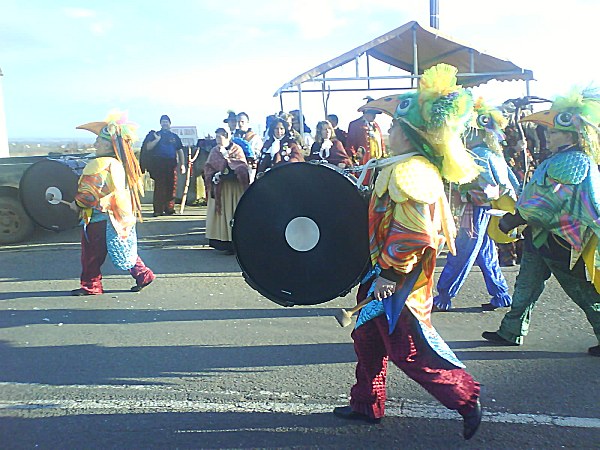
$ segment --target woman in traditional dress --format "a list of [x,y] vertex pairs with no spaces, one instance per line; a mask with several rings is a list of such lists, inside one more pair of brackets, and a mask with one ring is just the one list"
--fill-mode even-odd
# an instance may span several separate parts
[[351,165],[351,161],[342,144],[335,136],[335,132],[331,123],[327,121],[321,121],[317,124],[316,133],[316,140],[312,145],[310,155],[306,158],[308,162],[312,160],[322,161],[326,161],[331,164],[343,169]]
[[249,185],[249,167],[242,148],[231,141],[231,133],[223,128],[219,128],[215,131],[217,144],[212,148],[204,167],[204,177],[206,189],[207,207],[206,230],[206,236],[209,240],[209,245],[228,254],[233,254],[232,235],[232,228],[230,224],[239,200]]
[[304,162],[304,157],[301,149],[291,137],[287,122],[281,118],[275,118],[271,123],[268,133],[268,138],[262,148],[257,168],[257,174],[256,178],[260,178],[266,171],[279,164],[298,162]]

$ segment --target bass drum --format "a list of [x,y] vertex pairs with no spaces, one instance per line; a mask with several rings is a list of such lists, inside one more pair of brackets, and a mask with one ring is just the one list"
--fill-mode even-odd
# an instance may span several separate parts
[[31,165],[23,174],[20,181],[19,192],[20,198],[26,212],[35,223],[46,229],[59,232],[75,227],[79,222],[78,214],[60,201],[72,202],[77,192],[79,178],[88,160],[85,156],[64,156],[60,157],[43,159]]
[[327,166],[305,163],[293,163],[276,167],[251,184],[240,200],[235,212],[233,223],[233,243],[237,258],[247,283],[267,298],[283,306],[320,304],[347,294],[359,281],[369,264],[368,223],[368,206],[352,179]]

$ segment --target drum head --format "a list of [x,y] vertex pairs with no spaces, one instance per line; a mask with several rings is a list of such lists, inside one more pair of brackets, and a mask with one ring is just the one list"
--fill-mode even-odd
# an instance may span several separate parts
[[355,183],[343,175],[328,167],[306,163],[294,163],[276,167],[250,185],[236,208],[233,225],[233,242],[238,261],[249,284],[267,298],[284,306],[320,304],[346,294],[356,284],[369,263],[368,226],[368,206],[359,193]]
[[73,202],[77,190],[79,177],[76,171],[80,172],[85,162],[78,162],[43,159],[33,164],[25,171],[20,180],[19,193],[24,209],[34,222],[44,228],[55,231],[61,231],[72,228],[79,223],[78,214],[58,200]]

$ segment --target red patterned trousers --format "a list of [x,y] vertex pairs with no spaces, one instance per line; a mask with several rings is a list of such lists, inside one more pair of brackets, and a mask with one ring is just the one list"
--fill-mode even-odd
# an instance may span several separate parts
[[[101,267],[105,260],[107,255],[106,236],[107,221],[101,221],[88,224],[85,234],[82,230],[81,249],[81,259],[82,271],[80,279],[82,288],[93,294],[103,294]],[[151,269],[146,266],[138,255],[135,266],[128,271],[136,281],[137,285],[141,286],[152,281],[155,277]]]
[[379,316],[365,323],[353,331],[354,348],[358,358],[356,369],[356,384],[352,387],[350,404],[353,410],[374,418],[384,417],[385,411],[387,364],[389,359],[411,378],[418,383],[447,408],[458,411],[462,415],[469,412],[475,405],[479,395],[479,385],[465,369],[457,368],[437,355],[429,346],[422,335],[417,320],[408,309],[404,308],[393,333],[388,336],[388,322],[385,315]]

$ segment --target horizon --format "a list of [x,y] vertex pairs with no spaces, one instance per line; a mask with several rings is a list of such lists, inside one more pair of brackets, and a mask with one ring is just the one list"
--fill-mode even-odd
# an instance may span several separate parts
[[[105,119],[107,112],[115,108],[129,112],[130,119],[139,125],[140,137],[159,125],[159,117],[166,112],[176,126],[196,126],[199,136],[215,132],[229,110],[248,112],[252,128],[262,132],[266,116],[280,110],[280,99],[272,96],[276,89],[300,74],[413,20],[424,26],[429,23],[429,2],[398,2],[391,0],[306,0],[300,4],[291,0],[283,0],[275,7],[271,1],[255,0],[250,9],[242,5],[228,5],[227,10],[215,4],[174,0],[167,6],[155,0],[121,2],[107,0],[100,6],[73,7],[71,2],[32,0],[24,3],[13,0],[4,3],[0,24],[0,68],[8,141],[51,139],[85,141],[85,132],[74,130],[78,124]],[[589,54],[596,39],[595,22],[600,15],[600,1],[574,0],[569,3],[569,16],[577,20],[565,20],[564,5],[538,1],[504,0],[497,8],[472,0],[439,1],[440,33],[534,72],[530,94],[548,98],[565,94],[574,85],[596,84],[600,61]],[[328,110],[338,115],[342,129],[361,114],[356,113],[366,95],[384,96],[376,92],[331,93]],[[492,104],[525,95],[524,82],[490,82],[473,89],[474,95],[482,95]],[[312,130],[323,115],[322,96],[305,93],[301,107]],[[287,94],[281,98],[286,111],[298,108],[298,95]],[[184,26],[192,18],[201,18],[201,26]],[[390,66],[380,65],[384,75]]]

